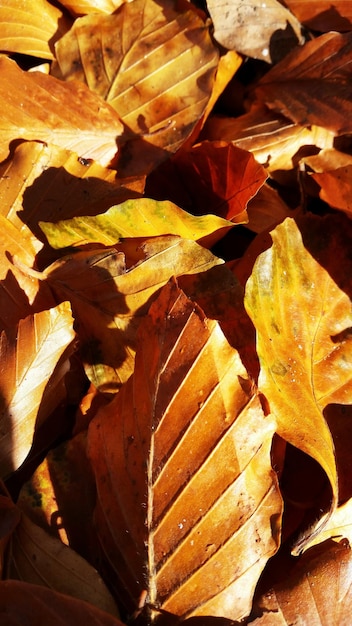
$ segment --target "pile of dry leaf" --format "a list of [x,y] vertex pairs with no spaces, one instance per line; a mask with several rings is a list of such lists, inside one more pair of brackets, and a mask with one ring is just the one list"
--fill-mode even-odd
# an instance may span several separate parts
[[352,223],[352,0],[245,0],[131,0],[22,0],[0,0],[0,325],[0,407],[0,622],[5,625],[75,626],[171,625],[228,626],[242,623],[257,626],[350,626],[352,606]]

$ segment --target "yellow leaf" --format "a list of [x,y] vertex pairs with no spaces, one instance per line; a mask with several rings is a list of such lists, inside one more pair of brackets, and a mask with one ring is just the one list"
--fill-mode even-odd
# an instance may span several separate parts
[[[18,326],[7,332],[2,332],[0,340],[0,374],[1,396],[0,429],[0,476],[6,476],[19,467],[25,459],[31,447],[39,410],[41,408],[41,421],[45,416],[45,406],[41,406],[45,389],[61,357],[74,338],[73,321],[69,302],[64,302],[56,307],[27,317],[19,322]],[[49,395],[46,400],[50,404],[52,400]]]
[[[328,273],[310,254],[304,247],[299,229],[292,219],[288,218],[271,233],[273,241],[272,247],[258,257],[246,287],[245,305],[257,331],[257,349],[261,366],[258,387],[266,397],[278,423],[278,435],[314,458],[326,472],[331,485],[333,497],[331,511],[336,507],[338,490],[335,456],[332,436],[323,414],[324,408],[331,402],[352,403],[352,338],[343,332],[352,326],[351,304],[347,294],[340,289]],[[303,539],[297,550],[305,545]]]
[[59,248],[97,242],[107,246],[117,243],[121,238],[138,237],[150,237],[158,235],[177,235],[183,238],[196,241],[213,234],[217,233],[215,240],[223,235],[235,225],[231,222],[215,215],[193,216],[169,201],[158,201],[146,198],[140,198],[132,200],[128,200],[116,206],[112,207],[104,213],[96,216],[75,217],[69,220],[52,223],[40,222],[40,226],[53,248]]

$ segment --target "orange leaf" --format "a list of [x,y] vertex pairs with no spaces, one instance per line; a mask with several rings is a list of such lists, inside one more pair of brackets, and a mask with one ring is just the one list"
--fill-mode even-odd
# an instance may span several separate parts
[[[1,334],[0,344],[1,402],[0,433],[0,476],[6,476],[19,467],[26,457],[31,447],[38,414],[40,408],[41,422],[45,417],[45,410],[52,407],[53,397],[48,394],[45,399],[46,406],[42,404],[43,394],[53,373],[66,349],[74,340],[73,321],[69,303],[65,302],[56,307],[27,317],[9,332]],[[58,375],[62,377],[65,372],[59,369],[55,376],[55,383]],[[52,393],[56,394],[56,387],[54,383]]]
[[262,78],[255,89],[255,95],[270,108],[284,115],[298,124],[306,126],[315,125],[324,127],[332,131],[337,135],[352,132],[352,88],[351,49],[352,33],[341,34],[332,32],[316,38],[302,46],[296,48]]
[[285,4],[303,25],[312,30],[320,32],[337,31],[351,31],[352,27],[352,4],[351,0],[314,0],[312,3],[305,0],[286,0]]
[[34,3],[30,0],[21,0],[20,4],[15,0],[0,0],[0,21],[1,25],[0,40],[0,50],[10,53],[18,53],[50,60],[54,59],[53,48],[55,41],[61,37],[71,25],[60,9],[45,0],[38,0]]
[[36,626],[40,624],[54,626],[76,626],[83,623],[87,626],[123,626],[119,619],[85,602],[34,584],[12,580],[0,581],[0,618],[4,624],[11,624],[11,626],[21,626],[25,624],[29,626]]
[[267,559],[277,551],[280,530],[281,500],[270,462],[270,450],[275,423],[270,416],[264,417],[258,397],[251,392],[251,384],[237,352],[228,344],[217,323],[206,319],[199,307],[186,298],[174,281],[169,281],[153,304],[139,335],[134,374],[122,388],[113,401],[100,410],[89,426],[88,448],[96,478],[98,498],[97,516],[100,539],[105,554],[125,588],[122,594],[129,592],[131,600],[146,588],[151,605],[183,617],[193,615],[226,616],[235,620],[248,615],[255,586]]
[[0,57],[0,98],[3,104],[0,113],[0,137],[2,148],[0,155],[1,160],[8,156],[10,142],[16,139],[39,140],[59,145],[64,148],[73,150],[83,157],[96,159],[106,166],[116,156],[118,139],[122,133],[123,126],[116,112],[98,96],[90,92],[85,85],[78,83],[65,83],[40,72],[26,72],[21,70],[15,62],[4,57]]

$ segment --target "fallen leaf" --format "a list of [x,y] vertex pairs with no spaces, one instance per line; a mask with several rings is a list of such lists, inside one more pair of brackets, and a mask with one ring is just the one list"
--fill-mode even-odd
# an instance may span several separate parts
[[[23,463],[31,447],[39,409],[41,405],[44,391],[60,359],[75,337],[71,309],[67,301],[56,307],[27,317],[10,331],[1,333],[0,346],[1,358],[0,363],[1,381],[0,451],[1,449],[0,475],[6,477]],[[46,402],[51,403],[53,398],[49,395]],[[42,418],[44,419],[45,412],[41,406]]]
[[161,609],[183,617],[194,615],[226,616],[234,620],[244,618],[250,611],[253,592],[266,561],[278,548],[282,505],[275,477],[270,464],[270,451],[275,422],[270,416],[264,417],[258,397],[251,392],[251,385],[237,352],[228,344],[217,323],[207,319],[197,305],[187,299],[172,280],[152,305],[140,332],[134,374],[110,403],[100,410],[88,427],[88,451],[96,477],[98,500],[96,515],[101,543],[105,554],[121,581],[121,595],[132,602],[146,588],[153,620]]
[[53,50],[55,41],[61,37],[70,28],[70,22],[64,15],[61,9],[44,0],[37,0],[34,5],[30,0],[22,0],[20,4],[14,0],[1,0],[0,7],[0,22],[2,26],[0,36],[0,48],[1,52],[18,53],[50,60],[54,59]]
[[136,332],[141,320],[147,313],[152,298],[156,297],[158,291],[172,276],[202,272],[224,262],[209,251],[203,248],[195,242],[174,236],[162,236],[139,242],[142,258],[138,263],[126,270],[124,252],[118,252],[119,248],[88,251],[81,251],[60,259],[47,268],[42,276],[61,299],[70,299],[75,316],[77,332],[81,341],[82,357],[89,378],[99,391],[114,392],[131,375],[134,365],[135,343]]
[[60,0],[60,5],[64,6],[68,10],[75,16],[79,15],[83,15],[91,13],[112,13],[123,4],[126,0]]
[[349,164],[332,170],[325,169],[325,171],[311,174],[310,175],[318,184],[320,188],[319,195],[321,199],[328,203],[331,207],[342,210],[345,213],[350,216],[352,215],[352,186],[351,181],[352,165],[351,161]]
[[248,202],[257,192],[264,183],[267,177],[265,170],[255,159],[251,153],[240,149],[230,143],[219,141],[204,141],[187,150],[181,150],[171,159],[163,164],[148,177],[146,191],[154,197],[170,199],[179,206],[193,214],[202,215],[206,213],[213,213],[239,224],[247,221],[246,207]]
[[119,617],[116,605],[110,593],[96,570],[89,563],[58,539],[50,535],[23,514],[21,520],[12,534],[8,546],[4,571],[4,578],[20,580],[33,584],[44,586],[56,591],[90,603],[96,607],[113,615]]
[[273,246],[258,257],[246,287],[245,305],[257,331],[257,349],[261,367],[258,384],[259,389],[265,396],[278,423],[277,431],[280,436],[314,458],[326,472],[331,485],[333,496],[331,511],[336,507],[338,487],[334,448],[331,434],[323,414],[323,409],[331,402],[350,403],[352,382],[351,354],[352,342],[344,333],[352,324],[350,299],[338,286],[327,272],[305,249],[299,229],[290,217],[271,232]]
[[257,162],[263,165],[268,173],[275,178],[281,170],[292,170],[297,164],[298,155],[302,156],[302,149],[308,146],[316,146],[322,148],[332,148],[334,137],[333,133],[323,128],[313,125],[308,128],[292,122],[280,115],[271,111],[261,105],[254,105],[250,111],[237,117],[221,117],[214,115],[206,122],[202,135],[210,141],[225,140],[242,149],[252,153]]
[[255,0],[226,0],[222,2],[215,0],[207,0],[207,6],[214,25],[214,37],[225,48],[234,49],[238,52],[270,63],[276,62],[295,45],[303,42],[300,24],[293,14],[277,0],[266,0],[262,3]]
[[65,83],[40,72],[26,72],[21,70],[14,61],[0,56],[0,97],[3,104],[0,114],[0,136],[2,148],[0,152],[0,161],[8,156],[10,142],[17,139],[38,140],[55,144],[78,153],[81,158],[93,158],[107,166],[117,153],[117,143],[123,131],[123,126],[116,112],[98,96],[81,83]]
[[30,626],[35,626],[47,624],[51,626],[75,626],[83,621],[86,626],[124,626],[119,619],[85,602],[34,584],[27,583],[22,581],[8,580],[0,582],[0,618],[6,621],[2,623],[14,626],[22,626],[26,624]]
[[231,222],[215,215],[194,216],[181,209],[170,201],[159,201],[147,198],[141,198],[126,201],[109,209],[105,213],[91,217],[75,217],[70,220],[53,223],[40,222],[40,226],[44,233],[50,245],[54,248],[83,245],[87,243],[100,243],[107,246],[114,245],[124,238],[145,237],[168,234],[177,235],[186,239],[197,241],[210,238],[212,245],[234,226]]
[[285,4],[301,23],[309,29],[320,32],[337,31],[351,31],[352,25],[352,5],[351,0],[316,0],[309,2],[305,0],[286,0]]
[[305,126],[317,125],[332,131],[337,135],[350,133],[352,129],[351,119],[352,95],[351,43],[352,33],[340,34],[335,32],[331,32],[318,37],[295,49],[280,62],[271,69],[259,82],[255,88],[255,95],[260,102],[264,102],[268,107],[285,116],[296,123]]
[[75,153],[53,145],[36,142],[23,142],[16,147],[12,157],[0,164],[0,196],[1,200],[0,211],[20,232],[23,237],[31,239],[35,252],[39,252],[43,246],[43,234],[37,223],[41,220],[67,219],[81,215],[92,215],[102,212],[112,206],[144,192],[144,178],[135,179],[117,180],[117,172],[104,167],[95,161],[81,158]]
[[40,288],[40,283],[37,278],[24,274],[12,263],[13,257],[30,268],[34,263],[36,253],[42,244],[33,238],[28,228],[18,229],[6,218],[0,215],[0,330],[7,330],[11,331],[16,323],[28,315],[56,305],[49,290]]
[[311,550],[303,556],[288,579],[277,585],[260,598],[256,607],[256,612],[264,615],[250,622],[255,626],[288,626],[292,624],[307,624],[319,626],[349,626],[352,607],[351,597],[351,551],[344,541],[339,544],[329,543]]
[[211,92],[219,55],[211,40],[208,28],[194,10],[180,12],[175,10],[175,3],[170,0],[163,1],[162,5],[154,0],[136,0],[124,4],[112,15],[89,15],[76,20],[71,30],[56,45],[57,64],[52,71],[55,76],[68,81],[77,80],[87,84],[90,90],[106,100],[118,113],[128,130],[129,143],[125,145],[119,157],[118,169],[126,175],[149,172],[158,163],[177,150],[190,134],[206,108]]

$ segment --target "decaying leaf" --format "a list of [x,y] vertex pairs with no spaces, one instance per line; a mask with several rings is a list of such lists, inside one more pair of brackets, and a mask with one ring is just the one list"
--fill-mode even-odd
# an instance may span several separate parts
[[243,54],[271,63],[280,60],[283,51],[287,51],[295,45],[303,42],[301,31],[301,25],[291,12],[277,0],[265,0],[265,2],[258,2],[258,0],[227,0],[220,2],[216,0],[207,0],[207,6],[215,27],[214,36],[219,43],[226,48],[233,49]]
[[[27,317],[10,331],[1,333],[0,348],[1,355],[0,364],[1,398],[0,429],[1,434],[0,441],[0,475],[4,477],[19,467],[26,457],[31,447],[39,409],[41,407],[41,420],[45,415],[45,407],[41,405],[45,389],[61,357],[74,338],[73,321],[69,302],[64,302],[56,307]],[[53,401],[50,395],[47,399],[48,404]],[[61,378],[66,373],[62,369]]]
[[258,257],[246,287],[245,305],[257,331],[257,349],[261,367],[258,385],[268,400],[271,410],[277,418],[279,435],[315,459],[325,471],[329,479],[333,495],[332,511],[336,507],[338,487],[335,456],[332,437],[323,414],[323,409],[331,402],[351,403],[352,386],[352,340],[345,332],[352,324],[350,299],[338,286],[328,273],[305,249],[299,230],[292,218],[288,218],[272,232],[273,246]]
[[309,126],[314,125],[324,127],[338,135],[351,132],[352,85],[351,80],[352,71],[350,62],[351,56],[350,52],[352,37],[352,32],[341,34],[334,32],[330,32],[308,42],[301,47],[293,51],[279,63],[272,68],[259,82],[255,89],[255,93],[258,99],[270,108],[303,126]]
[[98,498],[96,517],[99,521],[99,536],[105,554],[120,580],[122,597],[131,603],[145,588],[148,602],[157,610],[161,608],[179,616],[202,615],[225,616],[235,620],[248,615],[256,582],[269,556],[276,552],[280,535],[281,500],[270,462],[270,448],[276,422],[269,416],[264,416],[258,397],[251,392],[251,385],[238,354],[227,342],[217,322],[206,319],[202,311],[171,280],[152,305],[140,331],[134,373],[112,402],[100,410],[89,426],[88,447],[96,479]]
[[119,161],[119,170],[126,175],[150,171],[159,162],[178,149],[189,135],[203,113],[211,93],[215,71],[218,63],[218,52],[212,43],[208,28],[194,10],[180,12],[175,10],[175,2],[167,0],[161,4],[154,0],[135,0],[124,4],[112,15],[89,15],[76,20],[71,30],[56,45],[57,66],[53,67],[53,73],[60,78],[70,81],[74,79],[86,83],[90,89],[108,102],[118,113],[130,134],[130,138],[141,136],[139,140],[133,140],[123,148]]
[[1,142],[0,159],[8,157],[10,142],[17,139],[38,140],[59,145],[61,147],[75,151],[82,158],[90,158],[94,159],[107,166],[117,153],[117,143],[123,131],[123,126],[117,113],[97,95],[93,93],[82,83],[65,83],[40,72],[26,72],[21,70],[14,61],[0,56],[0,97],[3,105],[0,112],[0,138]]
[[50,626],[76,626],[83,621],[86,626],[124,626],[117,617],[110,615],[88,603],[37,585],[15,580],[0,581],[0,620],[12,626],[21,626],[25,623],[29,626],[36,626],[40,624],[50,624]]

